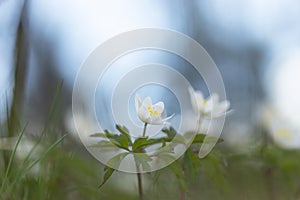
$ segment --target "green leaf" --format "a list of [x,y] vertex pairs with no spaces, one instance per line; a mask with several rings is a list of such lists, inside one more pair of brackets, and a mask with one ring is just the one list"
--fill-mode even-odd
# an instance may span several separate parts
[[113,168],[117,169],[119,166],[121,162],[129,153],[128,152],[125,152],[121,153],[113,157],[109,160],[108,159],[107,165]]
[[107,151],[111,151],[119,149],[118,147],[111,142],[106,140],[102,140],[98,142],[98,143],[90,145],[90,147],[101,148],[101,150]]
[[104,174],[102,183],[98,186],[99,188],[103,186],[108,180],[112,175],[115,170],[118,169],[123,159],[130,153],[127,152],[123,152],[125,153],[121,153],[111,158],[107,163],[108,166],[105,166],[104,171],[105,172]]
[[104,130],[105,134],[106,137],[110,139],[114,137],[116,134],[112,133],[111,134],[108,130]]
[[172,127],[168,128],[170,129],[164,129],[161,131],[167,135],[167,137],[165,139],[166,142],[172,142],[182,144],[186,144],[185,138],[181,135],[177,133],[177,131]]
[[166,145],[166,141],[169,139],[165,138],[152,138],[148,139],[148,137],[142,137],[137,139],[136,139],[132,146],[133,152],[137,153],[141,153],[144,152],[144,148],[147,147],[148,147],[155,144],[162,144],[162,148],[163,147]]
[[125,126],[117,125],[116,124],[116,129],[126,138],[129,145],[132,145],[132,143],[129,131]]
[[224,180],[224,175],[222,169],[223,164],[222,159],[222,157],[216,153],[215,152],[211,154],[206,158],[206,162],[209,162],[211,167],[212,167],[213,172],[215,181],[217,184],[221,189],[224,184],[225,178]]
[[190,178],[196,177],[199,168],[201,164],[201,162],[197,154],[198,153],[193,153],[193,151],[189,148],[185,153],[183,158],[183,162],[185,170],[186,173],[188,177],[192,177]]
[[147,142],[148,137],[140,137],[142,138],[137,138],[134,142],[132,146],[132,148],[133,152],[137,152],[138,147],[139,148]]
[[126,150],[129,151],[129,143],[126,136],[122,135],[124,134],[119,135],[111,133],[107,130],[105,130],[105,134],[108,139],[109,137],[109,139],[112,143],[118,147]]
[[171,142],[185,144],[185,140],[184,137],[178,134],[177,133],[174,128],[170,127],[169,129],[164,129],[161,131],[167,135],[167,137],[155,138],[141,137],[135,140],[133,144],[132,145],[132,151],[136,153],[140,153],[144,152],[144,148],[157,144],[161,144],[161,147],[165,147],[167,142]]
[[178,134],[173,138],[172,142],[180,144],[186,144],[186,140],[185,139],[182,135]]
[[102,183],[97,187],[100,188],[108,181],[108,180],[112,175],[115,170],[116,169],[111,168],[106,166],[104,169],[105,173],[104,174]]
[[107,138],[105,134],[103,133],[96,133],[89,136],[92,137],[96,137]]
[[176,130],[172,127],[168,128],[170,129],[163,129],[162,132],[166,134],[167,134],[167,135],[169,139],[173,139],[177,134]]
[[150,171],[151,170],[151,166],[149,164],[150,161],[152,161],[152,158],[147,155],[148,154],[142,153],[135,153],[134,156],[135,161],[137,165],[138,166],[142,165],[142,168],[147,171]]
[[188,188],[185,180],[185,175],[180,163],[180,162],[177,161],[175,162],[169,166],[170,170],[174,173],[178,181],[181,188],[186,192],[188,192]]
[[163,162],[167,164],[167,163],[171,163],[175,160],[177,159],[174,156],[174,149],[169,145],[170,146],[165,146],[165,147],[158,150],[156,156],[158,160],[158,162]]
[[218,138],[210,136],[208,136],[205,134],[197,134],[194,139],[192,143],[194,144],[195,143],[204,143],[215,142],[219,143],[225,141],[221,138]]
[[[148,137],[140,137],[142,138],[137,138],[134,142],[132,148],[133,152],[135,152],[139,153],[143,152],[140,150],[142,150],[142,147],[148,146],[154,144],[155,140],[156,139],[148,139]],[[141,151],[141,152],[138,152],[140,151]]]
[[133,144],[133,151],[136,152],[142,152],[141,149],[156,144],[161,144],[161,147],[165,147],[167,142],[171,142],[185,144],[185,140],[183,136],[179,135],[174,128],[170,127],[169,129],[164,129],[161,131],[167,135],[167,137],[156,138],[152,138],[150,139],[147,137],[143,137],[136,139],[134,143]]
[[162,142],[162,148],[166,146],[166,141],[164,139]]

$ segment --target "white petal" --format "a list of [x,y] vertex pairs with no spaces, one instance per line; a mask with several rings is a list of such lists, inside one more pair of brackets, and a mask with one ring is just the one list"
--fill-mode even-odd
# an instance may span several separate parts
[[164,103],[163,102],[159,102],[157,103],[153,106],[153,110],[159,112],[157,113],[162,113],[164,109]]
[[214,93],[209,97],[208,101],[210,101],[210,100],[214,103],[212,104],[217,104],[219,102],[219,98],[218,94]]
[[221,102],[218,106],[218,110],[221,110],[219,111],[224,113],[229,109],[230,105],[230,102],[227,100],[225,100]]
[[212,112],[214,108],[214,104],[212,99],[210,98],[209,98],[206,103],[204,110],[203,108],[204,112],[204,113],[208,113]]
[[197,112],[198,112],[198,109],[196,99],[194,90],[190,87],[189,86],[188,90],[190,94],[190,98],[193,109]]
[[146,97],[142,103],[142,106],[147,108],[148,106],[152,106],[152,99],[150,97]]
[[193,88],[189,87],[188,89],[190,94],[191,103],[193,107],[193,109],[197,112],[199,112],[201,107],[200,105],[203,103],[203,96],[201,92],[199,91],[195,92]]
[[141,108],[142,101],[140,96],[138,95],[136,95],[135,98],[135,108],[138,113],[140,106]]
[[161,120],[165,122],[175,116],[175,114],[172,114],[172,115]]
[[218,103],[219,99],[219,98],[218,94],[214,93],[213,93],[207,100],[205,108],[205,112],[208,113],[212,112],[215,108]]
[[164,121],[162,121],[161,117],[157,116],[152,116],[151,118],[151,122],[149,122],[153,125],[160,125],[164,124]]
[[195,94],[196,98],[196,100],[198,111],[199,112],[203,111],[205,109],[204,100],[205,100],[202,93],[199,91],[198,90]]
[[148,123],[149,122],[150,114],[147,109],[146,107],[140,107],[138,114],[139,117],[141,121],[146,122],[144,123]]
[[194,93],[195,92],[193,88],[192,87],[188,87],[189,94],[192,96]]
[[144,122],[148,124],[151,124],[151,117],[149,116],[148,118],[144,119],[143,123]]
[[212,117],[217,118],[215,117],[220,117],[226,114],[227,114],[227,110],[228,110],[230,106],[230,102],[226,100],[224,101],[223,101],[217,105],[215,107],[212,113]]
[[232,115],[235,111],[236,110],[231,109],[229,111],[228,109],[225,113],[227,117],[228,116]]

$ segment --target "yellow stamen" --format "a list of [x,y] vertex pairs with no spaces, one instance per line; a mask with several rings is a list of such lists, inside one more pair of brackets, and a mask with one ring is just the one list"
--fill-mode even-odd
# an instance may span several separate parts
[[161,115],[161,113],[160,113],[155,110],[153,110],[152,106],[149,106],[147,107],[148,111],[149,112],[151,117],[153,116],[157,116],[160,117]]
[[275,135],[282,138],[287,138],[285,139],[291,140],[291,134],[289,133],[290,132],[284,129],[279,129],[281,130],[276,131]]
[[203,105],[206,106],[207,102],[206,100],[203,100]]

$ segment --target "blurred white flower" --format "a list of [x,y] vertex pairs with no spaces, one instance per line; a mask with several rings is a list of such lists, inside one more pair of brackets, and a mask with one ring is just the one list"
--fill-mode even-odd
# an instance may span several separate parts
[[157,125],[161,125],[167,123],[165,122],[174,116],[174,114],[170,116],[163,119],[161,116],[164,110],[164,104],[163,102],[159,102],[154,105],[152,105],[152,99],[149,97],[147,97],[142,101],[141,97],[137,95],[135,97],[135,105],[136,111],[140,120],[147,124]]
[[274,142],[278,145],[283,148],[290,149],[300,149],[300,130],[298,125],[285,118],[280,111],[279,111],[271,105],[263,105],[260,109],[260,113],[259,113],[261,125],[267,130]]
[[[20,142],[16,150],[15,158],[17,162],[18,161],[24,162],[25,158],[31,161],[33,161],[40,157],[44,149],[40,144],[36,144],[36,143],[25,137],[20,141]],[[19,137],[10,137],[6,138],[0,138],[0,151],[3,150],[13,151],[17,142],[18,138]],[[41,163],[39,162],[38,162],[30,169],[29,173],[32,175],[38,175],[42,173]]]
[[67,130],[76,140],[80,141],[80,137],[78,136],[82,136],[85,138],[90,138],[90,134],[93,133],[99,132],[100,131],[97,126],[97,122],[87,113],[89,113],[87,110],[83,109],[79,112],[81,113],[76,113],[76,121],[75,118],[75,114],[74,116],[71,107],[66,113],[64,118],[65,122],[65,126]]
[[210,118],[216,118],[221,116],[227,113],[230,106],[230,102],[226,100],[219,102],[219,98],[218,94],[212,94],[209,98],[205,99],[201,91],[196,91],[192,88],[189,88],[189,91],[192,105],[195,111],[200,114],[201,117]]

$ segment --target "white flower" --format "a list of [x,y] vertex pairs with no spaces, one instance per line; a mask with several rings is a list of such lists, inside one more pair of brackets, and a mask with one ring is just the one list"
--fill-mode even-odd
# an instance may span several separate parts
[[230,106],[230,102],[226,100],[219,102],[219,98],[218,94],[212,94],[211,96],[206,99],[204,98],[202,93],[200,92],[202,91],[194,91],[193,88],[189,88],[190,98],[191,96],[191,102],[194,109],[194,110],[202,116],[208,118],[216,118],[221,116],[227,113]]
[[263,105],[263,106],[259,108],[260,114],[259,112],[260,121],[270,135],[274,142],[274,143],[283,148],[288,149],[300,149],[300,126],[296,123],[294,123],[286,118],[286,116],[283,116],[281,112],[275,107],[271,105]]
[[168,120],[174,116],[174,114],[166,118],[162,119],[161,116],[164,110],[164,104],[163,102],[159,102],[154,105],[152,105],[152,100],[150,97],[146,97],[142,102],[142,100],[137,94],[135,97],[135,103],[136,111],[140,120],[144,122],[145,123],[155,125],[160,125],[165,124],[167,120]]

